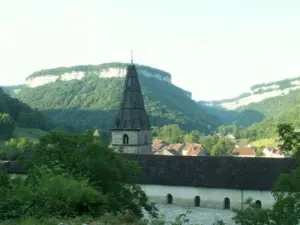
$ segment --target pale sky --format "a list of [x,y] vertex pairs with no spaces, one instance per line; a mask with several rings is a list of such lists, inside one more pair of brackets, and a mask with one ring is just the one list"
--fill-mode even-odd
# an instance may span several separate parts
[[193,98],[197,100],[208,100],[232,97],[248,90],[251,85],[258,83],[293,77],[300,76],[300,0],[294,0],[111,0],[0,0],[0,85],[22,84],[27,76],[37,70],[62,66],[68,66],[88,64],[97,64],[114,61],[129,62],[131,48],[134,52],[134,59],[136,63],[152,66],[170,72],[174,84],[193,93]]

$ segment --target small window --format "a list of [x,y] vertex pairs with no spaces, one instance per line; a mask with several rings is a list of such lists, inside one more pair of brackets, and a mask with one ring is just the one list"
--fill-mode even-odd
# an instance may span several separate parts
[[257,208],[261,208],[262,206],[262,204],[260,200],[256,200],[255,203],[255,204]]
[[123,143],[124,145],[129,144],[129,138],[127,134],[124,134],[123,137]]
[[167,204],[173,204],[173,198],[171,194],[168,194],[167,197]]
[[200,197],[198,196],[196,196],[194,202],[194,206],[196,207],[200,207]]
[[230,209],[230,200],[227,196],[224,200],[224,209]]

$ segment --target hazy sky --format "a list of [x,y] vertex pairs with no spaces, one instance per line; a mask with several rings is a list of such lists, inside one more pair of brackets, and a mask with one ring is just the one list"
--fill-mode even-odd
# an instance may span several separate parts
[[215,99],[231,97],[246,91],[252,85],[257,83],[291,77],[300,76],[300,0],[161,0],[0,0],[0,85],[6,85],[22,83],[28,75],[37,70],[61,66],[69,66],[83,64],[99,64],[104,62],[117,61],[125,62],[130,61],[130,50],[133,49],[135,62],[156,67],[171,72],[173,83],[193,93],[194,99]]

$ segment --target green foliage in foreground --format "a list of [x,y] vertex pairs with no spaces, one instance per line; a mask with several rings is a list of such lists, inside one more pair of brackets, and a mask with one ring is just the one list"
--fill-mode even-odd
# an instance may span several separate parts
[[[289,174],[282,174],[278,179],[274,187],[273,186],[272,194],[275,199],[275,203],[271,209],[258,209],[255,205],[248,202],[249,207],[244,210],[236,210],[237,215],[233,218],[236,224],[243,225],[294,225],[299,224],[300,218],[300,173],[300,169],[299,165],[296,169]],[[278,132],[280,139],[281,145],[281,149],[286,152],[292,152],[294,157],[299,164],[300,160],[300,133],[294,131],[294,129],[291,125],[287,124],[282,124],[278,126]]]
[[108,146],[99,141],[91,134],[81,135],[73,135],[62,133],[51,133],[41,138],[39,143],[35,144],[32,148],[30,157],[25,157],[20,158],[20,163],[25,164],[29,172],[27,179],[9,179],[8,174],[1,174],[0,179],[0,220],[15,219],[19,219],[22,217],[72,217],[84,215],[88,215],[98,217],[107,213],[113,214],[124,213],[130,213],[138,218],[142,218],[144,210],[152,216],[157,216],[157,210],[155,206],[149,202],[147,197],[140,187],[134,184],[134,179],[141,171],[136,162],[125,160],[121,154],[114,153]]

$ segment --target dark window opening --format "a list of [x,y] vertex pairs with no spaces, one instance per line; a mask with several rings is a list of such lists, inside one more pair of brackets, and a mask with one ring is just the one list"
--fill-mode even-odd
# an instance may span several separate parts
[[224,200],[224,209],[230,209],[230,200],[227,196]]
[[262,204],[260,200],[256,200],[255,203],[255,204],[257,208],[261,208],[262,206]]
[[173,198],[171,194],[168,194],[167,197],[167,204],[173,204]]
[[129,144],[129,138],[127,134],[124,134],[123,137],[123,144]]
[[124,128],[128,127],[127,126],[127,122],[128,121],[124,120]]
[[200,207],[200,197],[198,196],[196,196],[194,202],[195,207]]

